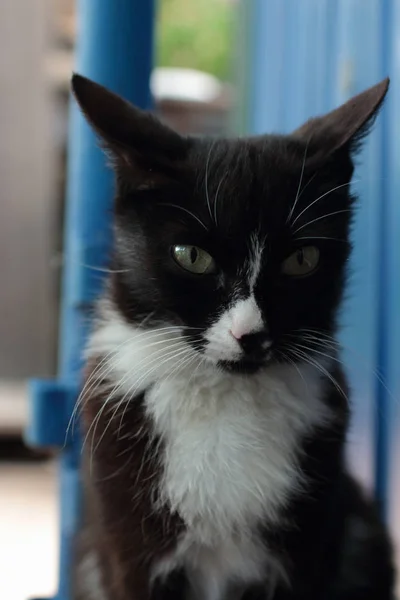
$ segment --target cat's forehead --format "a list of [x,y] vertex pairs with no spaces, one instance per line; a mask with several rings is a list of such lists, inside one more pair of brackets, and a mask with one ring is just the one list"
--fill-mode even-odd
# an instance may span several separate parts
[[200,176],[206,172],[210,180],[223,173],[228,180],[234,180],[242,185],[255,180],[284,183],[280,178],[284,175],[296,174],[301,168],[307,152],[307,144],[290,136],[276,135],[266,135],[246,138],[203,140],[199,142],[195,151],[193,164]]
[[192,162],[196,180],[195,202],[206,214],[206,218],[223,234],[242,237],[247,234],[253,238],[257,235],[262,241],[267,234],[286,221],[289,209],[295,198],[301,175],[305,152],[304,146],[292,142],[284,136],[263,136],[253,138],[233,140],[205,140],[200,143],[193,157]]

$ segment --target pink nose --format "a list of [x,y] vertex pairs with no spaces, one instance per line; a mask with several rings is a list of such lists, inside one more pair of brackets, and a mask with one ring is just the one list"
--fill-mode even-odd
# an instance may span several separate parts
[[245,329],[243,327],[237,326],[236,327],[232,327],[230,330],[231,335],[237,340],[240,340],[246,333]]

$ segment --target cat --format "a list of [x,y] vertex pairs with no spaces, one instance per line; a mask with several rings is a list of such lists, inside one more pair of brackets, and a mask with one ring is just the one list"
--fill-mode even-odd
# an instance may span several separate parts
[[116,194],[113,211],[114,247],[104,296],[99,300],[86,354],[86,382],[80,398],[84,444],[83,476],[85,488],[84,522],[76,561],[75,598],[104,600],[388,600],[393,598],[394,576],[391,543],[373,505],[347,471],[344,449],[349,418],[348,390],[336,341],[337,315],[345,286],[355,199],[350,192],[354,155],[371,127],[390,85],[386,79],[324,116],[311,119],[290,135],[265,135],[232,140],[180,136],[149,113],[139,110],[103,87],[77,74],[71,82],[76,100],[104,146],[116,174]]

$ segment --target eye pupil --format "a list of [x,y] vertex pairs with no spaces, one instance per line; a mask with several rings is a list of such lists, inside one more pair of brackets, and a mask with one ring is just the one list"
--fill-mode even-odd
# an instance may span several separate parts
[[297,252],[297,260],[299,265],[303,265],[304,259],[304,253],[303,249],[299,249]]
[[313,246],[306,246],[296,250],[283,261],[281,268],[283,273],[292,277],[302,277],[311,274],[317,267],[319,263],[320,253],[318,248]]
[[198,252],[196,248],[196,247],[193,246],[191,249],[190,254],[190,259],[192,264],[194,264],[196,261],[198,257]]

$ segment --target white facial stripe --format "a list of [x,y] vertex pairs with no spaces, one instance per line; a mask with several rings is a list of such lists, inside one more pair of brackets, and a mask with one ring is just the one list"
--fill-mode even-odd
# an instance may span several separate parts
[[262,315],[253,295],[248,298],[237,301],[229,310],[225,311],[215,323],[210,327],[205,336],[205,338],[208,342],[205,355],[216,360],[237,360],[241,357],[242,353],[238,340],[244,335],[261,331],[264,326]]
[[256,302],[253,291],[260,273],[265,240],[261,241],[255,232],[250,239],[250,255],[244,266],[242,273],[247,280],[250,290],[250,294],[248,298],[236,301],[232,307],[223,313],[217,321],[210,327],[205,336],[208,343],[206,349],[206,355],[210,358],[217,361],[222,360],[232,361],[239,360],[243,354],[238,340],[245,335],[259,332],[264,329],[262,314]]
[[262,262],[262,256],[264,249],[264,243],[261,242],[256,234],[252,234],[251,239],[251,254],[248,265],[248,281],[251,293],[253,292],[256,282],[261,270]]

